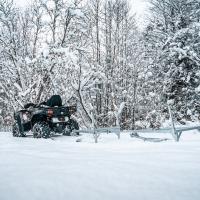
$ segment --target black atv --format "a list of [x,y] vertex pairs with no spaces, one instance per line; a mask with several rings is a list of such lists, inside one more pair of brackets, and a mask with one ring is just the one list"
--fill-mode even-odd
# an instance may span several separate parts
[[[46,102],[44,102],[38,105],[31,103],[25,105],[23,110],[17,111],[19,112],[14,113],[14,119],[15,121],[13,125],[13,128],[12,132],[14,137],[24,137],[26,136],[26,132],[31,131],[32,131],[34,139],[35,138],[47,138],[51,137],[51,132],[60,133],[64,135],[70,136],[73,130],[79,130],[79,126],[77,122],[75,120],[71,119],[71,115],[76,112],[77,109],[76,106],[62,106],[62,101],[60,96],[58,95],[54,95]],[[79,135],[78,131],[76,131],[77,135]]]

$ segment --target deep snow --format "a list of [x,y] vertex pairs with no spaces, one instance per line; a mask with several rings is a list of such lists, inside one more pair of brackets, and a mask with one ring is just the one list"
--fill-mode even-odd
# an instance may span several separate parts
[[[156,143],[145,142],[132,138],[127,134],[123,133],[119,141],[115,135],[101,135],[98,144],[95,144],[92,135],[83,134],[81,143],[76,143],[76,137],[57,137],[53,140],[26,138],[13,138],[11,133],[0,133],[0,200],[103,200],[173,200],[200,200],[200,132],[192,132],[184,133],[179,144],[171,140],[166,142]],[[163,133],[160,137],[167,137]],[[168,134],[167,138],[172,138]]]

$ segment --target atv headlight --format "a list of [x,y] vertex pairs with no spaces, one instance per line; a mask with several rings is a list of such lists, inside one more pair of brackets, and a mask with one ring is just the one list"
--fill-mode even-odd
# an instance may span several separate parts
[[26,113],[25,113],[21,116],[23,116],[23,120],[26,121],[28,120],[28,117]]
[[27,113],[22,113],[22,118],[24,123],[31,121],[30,120],[30,115],[27,111]]

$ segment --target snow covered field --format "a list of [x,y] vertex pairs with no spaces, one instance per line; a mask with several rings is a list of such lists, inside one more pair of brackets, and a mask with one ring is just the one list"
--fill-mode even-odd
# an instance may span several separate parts
[[[154,143],[144,142],[130,137],[126,134],[122,134],[121,140],[117,140],[116,135],[102,135],[98,144],[94,144],[94,138],[90,135],[83,135],[81,144],[74,141],[78,138],[72,137],[57,137],[53,140],[26,138],[13,138],[10,133],[0,133],[0,200],[100,200],[167,200],[200,200],[200,133],[194,131],[183,134],[181,140],[178,144],[172,140],[159,143]],[[162,134],[161,136],[171,138],[171,136]]]

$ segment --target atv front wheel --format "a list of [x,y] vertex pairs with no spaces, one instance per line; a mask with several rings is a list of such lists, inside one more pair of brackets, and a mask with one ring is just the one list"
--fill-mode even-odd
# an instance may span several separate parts
[[[79,127],[78,122],[72,119],[70,120],[71,124],[71,131],[75,130],[79,130]],[[76,132],[75,135],[79,135],[79,132]]]
[[47,123],[43,122],[39,122],[35,123],[32,129],[33,133],[33,137],[36,138],[44,138],[46,139],[50,137],[50,129]]
[[[69,123],[64,130],[63,135],[67,136],[71,136],[74,129],[75,130],[79,130],[79,126],[77,122],[78,121],[76,121],[72,119],[71,120],[70,118]],[[79,135],[79,132],[74,132],[76,133],[72,135]]]
[[16,121],[13,125],[12,129],[12,133],[14,137],[25,137],[26,135],[20,131],[20,130],[19,126],[17,122]]

